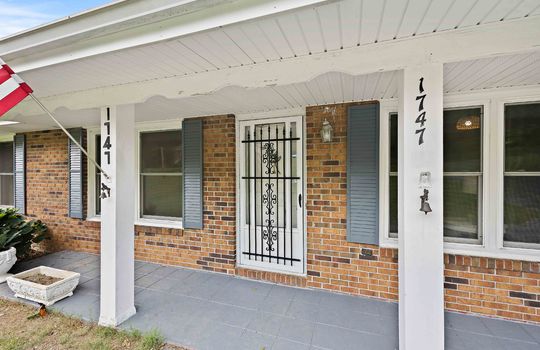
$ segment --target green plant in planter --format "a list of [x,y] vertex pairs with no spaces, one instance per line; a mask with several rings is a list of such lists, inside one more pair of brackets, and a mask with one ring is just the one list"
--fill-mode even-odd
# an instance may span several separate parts
[[38,220],[26,220],[25,217],[17,212],[19,210],[12,208],[0,208],[0,252],[8,250],[12,247],[15,247],[17,252],[17,257],[21,258],[25,256],[29,253],[32,243],[38,243],[49,237],[47,233],[48,229],[45,224]]

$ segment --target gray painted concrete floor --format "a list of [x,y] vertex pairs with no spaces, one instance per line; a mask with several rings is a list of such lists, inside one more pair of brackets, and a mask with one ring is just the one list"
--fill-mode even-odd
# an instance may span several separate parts
[[[142,330],[159,329],[169,342],[195,349],[273,350],[370,349],[398,349],[398,304],[360,297],[349,296],[320,291],[287,287],[237,278],[232,276],[160,265],[136,261],[136,315],[120,326],[125,329],[136,328]],[[464,349],[517,350],[540,349],[540,326],[446,312],[446,350]],[[54,304],[53,309],[91,321],[97,321],[99,314],[99,256],[69,251],[64,251],[15,265],[13,272],[22,271],[35,266],[43,265],[81,272],[81,281],[73,296]],[[0,284],[0,296],[13,300],[13,296],[6,284]]]

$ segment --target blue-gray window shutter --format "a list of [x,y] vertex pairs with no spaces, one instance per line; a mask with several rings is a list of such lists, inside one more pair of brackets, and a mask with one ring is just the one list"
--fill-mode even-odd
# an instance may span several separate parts
[[183,121],[182,132],[183,175],[183,194],[184,198],[183,205],[183,224],[184,228],[203,229],[203,130],[202,119],[188,119]]
[[20,214],[26,214],[26,164],[25,157],[26,159],[25,134],[18,134],[14,136],[14,202],[14,206],[18,209]]
[[379,206],[379,105],[374,103],[350,107],[348,112],[347,176],[347,236],[349,241],[368,244],[379,244],[378,210]]
[[[68,209],[69,217],[83,219],[83,161],[84,161],[82,152],[71,139],[68,139],[68,148],[69,190]],[[82,128],[76,128],[68,130],[75,140],[82,144],[83,132]]]

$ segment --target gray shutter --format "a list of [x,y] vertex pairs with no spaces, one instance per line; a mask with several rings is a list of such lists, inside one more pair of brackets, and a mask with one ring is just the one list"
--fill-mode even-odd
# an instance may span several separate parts
[[190,228],[203,229],[203,128],[201,119],[188,119],[183,121],[182,132],[183,175],[183,224],[184,228]]
[[25,134],[18,134],[14,136],[14,206],[19,209],[19,213],[26,214],[26,165],[25,160],[26,156],[25,139]]
[[352,242],[371,244],[379,244],[378,221],[379,193],[379,108],[378,103],[349,107],[348,119],[347,174],[347,232],[348,240]]
[[[83,152],[76,146],[74,142],[68,139],[68,161],[69,177],[68,181],[69,185],[69,190],[68,209],[69,217],[82,219],[84,217],[83,210]],[[82,128],[77,128],[68,130],[75,140],[82,144],[83,132]]]

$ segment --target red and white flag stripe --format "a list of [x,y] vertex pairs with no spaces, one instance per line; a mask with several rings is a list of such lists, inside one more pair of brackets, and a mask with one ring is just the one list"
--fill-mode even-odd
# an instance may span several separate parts
[[0,117],[24,99],[24,98],[34,91],[17,75],[13,71],[1,58],[0,61]]

